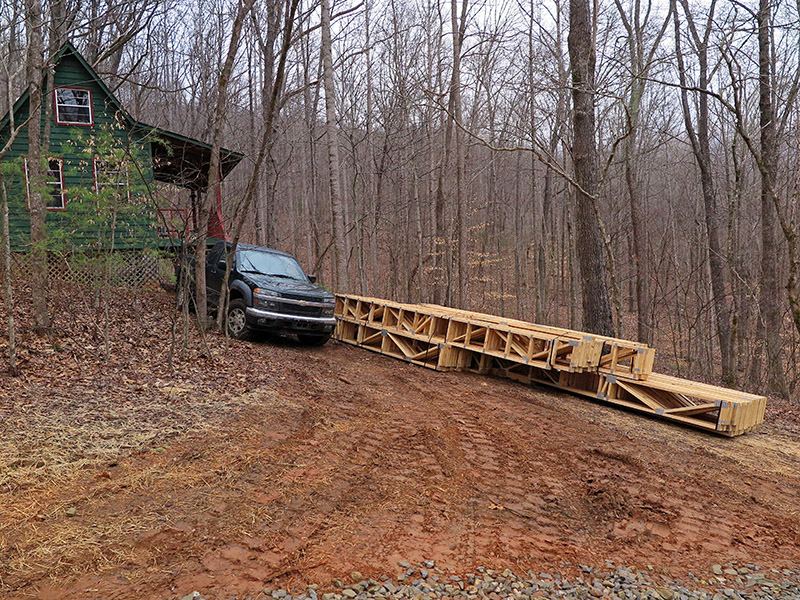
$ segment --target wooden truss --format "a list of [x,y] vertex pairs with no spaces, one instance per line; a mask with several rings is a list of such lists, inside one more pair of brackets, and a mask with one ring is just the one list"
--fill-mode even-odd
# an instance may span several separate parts
[[338,294],[336,302],[336,339],[439,371],[456,370],[503,376],[525,383],[543,384],[612,404],[729,436],[745,433],[764,421],[766,398],[652,372],[656,350],[640,343],[428,304],[404,304],[380,299]]

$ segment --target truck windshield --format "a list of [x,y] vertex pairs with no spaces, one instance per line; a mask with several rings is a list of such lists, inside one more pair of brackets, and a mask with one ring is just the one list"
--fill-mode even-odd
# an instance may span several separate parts
[[256,273],[269,276],[305,281],[307,280],[306,276],[297,261],[290,257],[274,253],[254,250],[245,250],[237,253],[239,258],[242,272]]

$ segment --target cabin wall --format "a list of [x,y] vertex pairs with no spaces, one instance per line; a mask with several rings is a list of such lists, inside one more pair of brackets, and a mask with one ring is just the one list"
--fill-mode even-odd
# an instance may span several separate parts
[[[47,210],[48,242],[53,250],[68,250],[101,248],[109,250],[113,223],[115,249],[140,249],[158,246],[156,213],[149,195],[153,189],[152,150],[141,129],[136,129],[119,114],[113,101],[73,55],[67,54],[60,61],[55,74],[54,85],[90,89],[94,119],[92,126],[56,124],[54,115],[50,115],[51,127],[49,151],[42,154],[63,160],[66,210]],[[27,130],[22,130],[3,161],[9,203],[11,247],[14,251],[25,252],[30,245],[30,221],[24,179],[22,158],[27,154],[28,140]],[[117,153],[122,150],[133,159],[128,170],[131,194],[117,203],[116,220],[109,205],[99,210],[95,186],[93,158],[107,158],[110,147]],[[27,101],[15,112],[15,123],[21,123],[27,118],[29,109]],[[0,140],[9,138],[7,129],[0,133]],[[43,114],[41,125],[43,135],[47,116]]]

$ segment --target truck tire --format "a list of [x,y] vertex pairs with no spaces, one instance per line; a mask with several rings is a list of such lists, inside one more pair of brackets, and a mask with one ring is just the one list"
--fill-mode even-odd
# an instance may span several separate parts
[[247,326],[246,319],[246,306],[243,300],[239,299],[234,299],[229,302],[226,318],[226,326],[228,334],[231,338],[242,340],[248,339],[250,332]]
[[297,334],[298,339],[301,344],[307,346],[322,346],[330,339],[331,335],[329,334]]

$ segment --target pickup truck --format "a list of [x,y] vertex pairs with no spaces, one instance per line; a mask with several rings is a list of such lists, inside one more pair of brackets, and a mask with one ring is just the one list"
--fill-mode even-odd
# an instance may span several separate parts
[[[333,295],[315,284],[315,277],[306,275],[296,259],[288,254],[269,248],[239,243],[231,258],[233,262],[228,284],[229,296],[225,327],[232,338],[245,339],[254,331],[260,331],[296,335],[301,343],[308,345],[323,345],[329,340],[336,323],[334,316],[335,299]],[[233,245],[229,242],[218,242],[207,254],[206,269],[206,281],[208,305],[213,309],[219,304],[226,267],[226,255]]]

